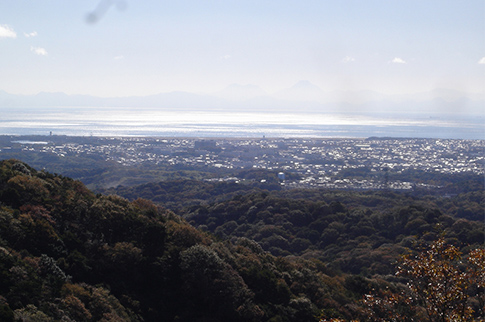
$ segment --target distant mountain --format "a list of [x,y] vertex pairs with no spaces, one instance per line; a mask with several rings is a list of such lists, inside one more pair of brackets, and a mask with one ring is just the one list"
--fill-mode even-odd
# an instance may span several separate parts
[[316,85],[307,80],[301,80],[291,87],[290,90],[299,91],[311,91],[322,92],[322,89]]
[[163,93],[147,96],[138,96],[114,98],[107,99],[108,106],[115,107],[141,107],[146,108],[189,109],[220,108],[227,106],[226,102],[222,99],[213,96],[179,91],[175,91],[173,92]]
[[70,95],[63,93],[52,93],[42,92],[35,95],[14,95],[0,90],[0,108],[9,109],[48,107],[129,107],[175,109],[210,109],[223,110],[273,112],[278,111],[293,112],[332,113],[353,113],[366,114],[379,112],[401,114],[414,113],[438,116],[443,113],[447,113],[464,115],[469,114],[484,114],[485,98],[485,92],[479,93],[471,93],[455,90],[439,89],[421,93],[394,95],[388,95],[369,90],[349,91],[325,91],[308,81],[303,80],[290,87],[270,95],[258,86],[233,84],[220,91],[210,94],[198,94],[187,92],[177,91],[146,96],[115,97],[107,98],[85,95]]
[[277,98],[289,100],[300,101],[315,101],[319,102],[325,99],[325,92],[319,87],[306,80],[302,80],[297,83],[291,87],[275,93],[273,96]]
[[132,107],[155,108],[218,108],[227,106],[226,102],[219,98],[207,95],[203,95],[186,92],[172,92],[146,96],[115,97],[107,98],[84,95],[70,95],[63,93],[50,93],[42,92],[35,95],[22,95],[0,94],[0,106],[7,107],[22,107],[26,108],[33,107],[104,107]]

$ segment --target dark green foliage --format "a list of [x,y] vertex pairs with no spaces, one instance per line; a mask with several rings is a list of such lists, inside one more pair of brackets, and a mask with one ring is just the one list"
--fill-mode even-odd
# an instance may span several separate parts
[[[184,219],[148,200],[133,196],[132,201],[115,195],[94,195],[81,182],[42,171],[38,171],[17,160],[0,161],[0,320],[25,319],[92,321],[315,321],[319,318],[349,318],[361,316],[363,311],[359,299],[371,289],[381,290],[400,281],[391,275],[397,258],[420,237],[425,242],[430,242],[444,232],[449,239],[470,244],[483,242],[484,223],[470,221],[483,209],[483,191],[470,192],[450,198],[427,196],[420,198],[388,192],[357,192],[306,190],[265,191],[237,185],[189,181],[179,181],[171,187],[169,183],[152,184],[145,193],[164,190],[165,198],[185,204],[177,209],[186,215]],[[260,173],[248,171],[248,178]],[[198,197],[205,200],[194,203]],[[220,190],[212,194],[211,188]]]
[[[148,199],[161,204],[170,209],[176,211],[180,211],[183,207],[187,207],[203,205],[212,201],[220,201],[229,199],[235,195],[247,193],[249,191],[258,189],[258,181],[252,181],[244,183],[226,182],[213,182],[185,179],[171,180],[156,182],[152,182],[132,187],[128,186],[119,186],[115,188],[105,189],[98,189],[99,192],[106,194],[116,194],[124,197],[130,200],[134,200],[138,198]],[[268,183],[263,186],[269,190]],[[281,189],[278,185],[272,189]]]
[[250,286],[251,284],[255,290],[256,298],[267,301],[274,304],[281,304],[285,305],[289,303],[291,292],[287,285],[281,281],[278,280],[273,272],[267,269],[259,270],[253,267],[250,271],[249,270],[245,276],[245,278]]
[[[7,322],[14,321],[14,314],[12,310],[7,303],[0,303],[0,320],[3,321]],[[0,301],[2,300],[1,298]]]
[[[186,219],[196,226],[202,226],[222,238],[243,237],[256,240],[263,248],[277,256],[298,255],[308,258],[317,258],[324,262],[330,263],[335,268],[351,274],[392,274],[394,264],[405,247],[411,247],[406,236],[419,236],[428,241],[435,240],[442,232],[463,242],[471,244],[484,242],[484,224],[463,219],[456,219],[457,214],[452,213],[457,209],[446,202],[443,208],[442,198],[428,196],[421,198],[411,198],[407,195],[387,192],[334,192],[314,190],[287,190],[268,192],[252,192],[245,195],[239,195],[225,202],[214,203],[208,206],[194,207],[187,209]],[[465,204],[475,206],[472,217],[484,212],[483,204],[478,203],[482,200],[484,191],[471,193],[465,193],[464,197],[469,203],[462,201],[458,196],[447,201],[460,207]]]
[[[261,321],[282,317],[287,321],[313,320],[319,310],[314,290],[300,276],[311,262],[279,259],[263,251],[257,243],[246,239],[234,240],[235,244],[217,242],[210,236],[199,231],[171,212],[141,198],[132,201],[116,196],[94,195],[79,182],[45,172],[39,172],[15,160],[0,162],[0,191],[2,198],[0,208],[0,315],[2,320],[23,319],[94,321],[102,320],[125,321],[158,321],[162,320],[201,321]],[[227,236],[235,232],[238,222],[232,219],[223,227],[221,233]],[[316,275],[312,281],[320,289],[324,288],[323,275]],[[306,238],[298,238],[293,243],[294,248],[304,248]],[[264,192],[257,194],[257,203],[263,202],[268,194]],[[268,231],[269,242],[275,236],[273,231]],[[223,212],[216,221],[224,220],[227,215]],[[265,216],[256,211],[255,216],[261,218]],[[220,208],[226,210],[226,204],[221,203]],[[319,296],[331,296],[328,292]]]
[[184,295],[188,300],[189,306],[185,307],[186,311],[182,316],[184,320],[188,320],[195,319],[199,316],[206,316],[209,311],[212,317],[221,321],[231,321],[242,320],[237,312],[238,308],[252,301],[252,295],[243,280],[233,268],[222,260],[219,257],[213,250],[208,247],[200,245],[195,245],[180,253],[181,260],[180,267],[182,269],[183,291]]

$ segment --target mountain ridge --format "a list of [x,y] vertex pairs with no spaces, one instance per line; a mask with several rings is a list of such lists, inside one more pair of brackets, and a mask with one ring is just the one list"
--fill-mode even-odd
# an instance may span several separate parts
[[266,111],[293,110],[303,107],[306,112],[353,112],[359,110],[369,112],[402,112],[404,106],[415,112],[427,112],[439,113],[441,104],[446,113],[462,113],[464,109],[469,114],[483,114],[483,106],[485,102],[485,93],[470,93],[462,91],[439,88],[430,91],[411,94],[385,94],[370,90],[338,91],[326,91],[308,81],[302,80],[290,87],[273,93],[268,93],[258,86],[251,84],[232,84],[217,92],[205,94],[182,91],[173,91],[143,96],[103,97],[80,94],[68,94],[61,92],[41,92],[31,95],[11,94],[0,89],[0,107],[67,107],[71,106],[82,107],[111,107],[156,108],[211,109]]

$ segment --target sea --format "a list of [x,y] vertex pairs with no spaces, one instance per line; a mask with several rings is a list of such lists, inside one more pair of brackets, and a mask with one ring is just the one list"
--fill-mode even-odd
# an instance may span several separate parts
[[270,137],[357,138],[376,137],[462,139],[480,140],[485,139],[485,115],[469,115],[381,114],[319,113],[234,111],[220,110],[177,110],[144,108],[68,107],[50,107],[46,108],[28,108],[6,109],[0,113],[0,135],[45,135],[94,136],[188,137],[253,138]]

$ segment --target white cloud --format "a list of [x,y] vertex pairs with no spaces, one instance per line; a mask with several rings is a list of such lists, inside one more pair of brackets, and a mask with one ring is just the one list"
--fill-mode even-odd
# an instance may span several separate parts
[[347,56],[343,58],[342,61],[344,63],[354,62],[355,60],[355,58],[348,56]]
[[114,58],[115,60],[119,60],[124,59],[124,56],[122,55],[118,55],[120,56],[115,56]]
[[16,38],[17,36],[16,32],[10,27],[7,25],[0,25],[0,38]]
[[30,33],[25,33],[24,31],[24,36],[28,38],[37,36],[37,32],[35,31],[34,31]]
[[482,57],[478,62],[478,64],[485,64],[485,57]]
[[31,51],[38,55],[42,55],[44,56],[48,55],[47,51],[43,48],[39,47],[35,47],[31,46]]
[[396,57],[390,62],[395,63],[402,64],[406,64],[406,60],[405,62],[402,58]]
[[223,55],[225,56],[221,56],[221,58],[227,60],[231,58],[231,55]]

